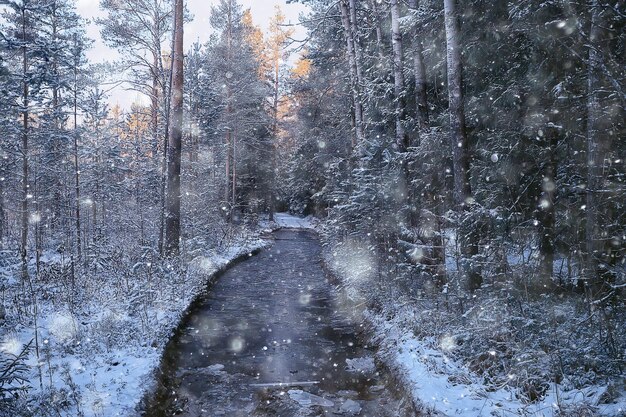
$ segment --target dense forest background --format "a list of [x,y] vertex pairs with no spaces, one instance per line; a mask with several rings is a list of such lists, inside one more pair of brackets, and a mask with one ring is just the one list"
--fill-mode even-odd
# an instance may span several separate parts
[[[233,0],[222,0],[210,10],[211,39],[185,51],[183,99],[179,250],[168,252],[168,154],[171,126],[173,14],[169,0],[100,0],[108,16],[98,21],[104,41],[123,55],[121,62],[93,65],[84,56],[91,43],[72,0],[1,0],[0,59],[0,324],[7,335],[29,332],[34,342],[2,359],[0,370],[36,353],[40,398],[46,398],[45,377],[43,316],[62,308],[71,323],[89,316],[83,306],[114,300],[128,307],[130,316],[143,314],[132,298],[148,306],[158,302],[164,285],[187,270],[189,262],[208,249],[226,246],[257,229],[259,221],[280,211],[317,216],[328,261],[365,306],[395,317],[414,312],[405,329],[448,351],[493,387],[512,385],[527,402],[541,399],[554,381],[566,389],[606,385],[606,402],[617,395],[624,372],[626,256],[625,26],[626,10],[622,1],[580,0],[483,1],[479,0],[301,0],[311,11],[301,18],[309,37],[298,41],[278,8],[267,34],[253,24],[252,15]],[[111,80],[123,80],[149,99],[126,110],[108,103]],[[25,391],[29,366],[0,375],[0,390]],[[127,343],[123,336],[110,338],[110,345]]]
[[463,1],[342,1],[336,4],[312,1],[307,25],[311,34],[306,56],[312,62],[310,76],[293,82],[298,116],[290,135],[300,138],[295,157],[285,166],[282,198],[293,210],[313,213],[325,219],[324,233],[332,260],[368,251],[377,255],[357,256],[368,267],[364,271],[346,260],[337,260],[339,272],[359,283],[363,297],[392,316],[409,316],[405,328],[423,338],[434,337],[433,345],[450,350],[493,386],[514,385],[531,401],[544,395],[552,380],[576,388],[623,373],[624,267],[624,7],[623,3],[562,1],[499,2]]

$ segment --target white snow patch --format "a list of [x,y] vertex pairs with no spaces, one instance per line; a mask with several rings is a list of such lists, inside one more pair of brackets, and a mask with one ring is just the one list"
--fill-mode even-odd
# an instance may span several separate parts
[[315,229],[315,217],[310,216],[303,218],[294,216],[287,213],[276,213],[274,216],[274,222],[281,228],[309,229]]
[[54,313],[53,314],[49,321],[50,322],[48,330],[56,339],[58,341],[64,344],[71,342],[76,338],[77,330],[76,322],[70,313],[62,311]]
[[483,416],[497,416],[502,417],[525,416],[546,417],[555,415],[571,406],[583,405],[595,408],[600,416],[613,416],[622,415],[626,409],[626,396],[611,404],[599,404],[601,398],[606,389],[602,387],[591,387],[581,390],[563,391],[559,385],[553,384],[545,397],[540,402],[529,404],[520,401],[510,387],[504,387],[494,391],[485,386],[462,365],[455,362],[446,356],[444,352],[428,347],[427,341],[420,341],[404,329],[402,318],[387,319],[380,315],[375,315],[368,312],[366,316],[369,322],[373,325],[375,336],[380,344],[381,356],[400,377],[409,388],[415,403],[448,416],[459,415],[474,417]]
[[[105,284],[93,293],[94,297],[71,311],[42,299],[39,305],[38,327],[41,355],[39,360],[32,351],[27,362],[31,369],[29,377],[31,388],[28,394],[33,398],[47,394],[49,387],[76,392],[76,402],[71,402],[66,415],[82,415],[86,417],[135,415],[137,406],[146,392],[154,387],[154,370],[158,367],[161,354],[184,312],[198,294],[206,290],[207,283],[215,273],[238,257],[250,255],[256,250],[269,246],[270,242],[254,236],[244,235],[227,248],[207,250],[190,262],[186,274],[177,281],[160,280],[161,287],[133,289],[134,281],[126,282],[123,288],[112,288]],[[24,326],[0,338],[0,351],[17,356],[34,336],[32,328]],[[38,379],[37,363],[42,363],[45,376],[41,389]],[[207,372],[222,372],[223,365],[214,365]],[[48,255],[50,262],[61,263],[57,255]],[[155,296],[151,303],[144,299],[146,295]],[[128,298],[122,298],[117,292],[128,292]]]
[[4,353],[9,354],[15,356],[19,355],[23,347],[23,343],[14,336],[6,337],[0,345],[0,350]]

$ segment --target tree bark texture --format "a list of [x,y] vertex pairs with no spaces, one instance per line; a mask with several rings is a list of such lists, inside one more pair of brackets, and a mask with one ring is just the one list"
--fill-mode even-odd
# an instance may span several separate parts
[[[413,42],[413,62],[415,87],[416,113],[417,127],[421,130],[426,129],[430,126],[429,117],[427,89],[425,63],[424,63],[422,42],[419,36],[419,28],[415,25],[412,32]],[[412,9],[417,12],[418,6],[418,0],[410,0],[409,4]]]
[[362,143],[364,138],[363,115],[363,109],[360,91],[361,86],[358,74],[359,74],[356,52],[355,40],[353,36],[353,26],[350,15],[350,6],[347,0],[340,0],[339,4],[346,41],[348,58],[350,71],[350,81],[353,103],[353,107],[355,126],[355,134],[352,143],[352,150],[356,149],[358,145]]
[[[444,0],[444,13],[447,49],[447,70],[449,105],[450,131],[450,139],[453,156],[454,198],[458,212],[471,210],[471,192],[469,172],[469,158],[468,141],[466,129],[462,88],[462,67],[460,43],[459,39],[460,33],[460,28],[456,6],[456,0]],[[470,291],[477,289],[482,285],[482,278],[478,272],[474,257],[478,254],[478,236],[471,225],[465,236],[460,236],[461,250],[464,256],[464,270]]]
[[557,156],[556,152],[559,132],[555,128],[550,128],[545,132],[548,155],[544,169],[541,187],[542,187],[537,209],[537,215],[540,259],[539,268],[539,282],[546,291],[550,286],[553,273],[553,268],[555,252],[555,202],[557,163]]
[[585,233],[586,259],[585,276],[591,283],[597,280],[597,273],[598,257],[601,250],[598,237],[598,207],[599,203],[598,198],[602,183],[602,170],[603,158],[599,132],[601,115],[601,108],[598,93],[601,65],[602,65],[600,51],[602,39],[601,20],[601,11],[597,0],[590,0],[589,5],[591,9],[591,26],[589,34],[589,44],[587,82],[587,158],[586,216]]
[[391,0],[391,18],[392,38],[394,83],[396,130],[396,142],[399,152],[405,152],[410,145],[409,140],[404,124],[406,120],[405,80],[404,76],[403,55],[402,35],[400,29],[400,9],[399,0]]
[[[77,56],[74,65],[74,84],[73,105],[74,129],[73,136],[74,170],[75,205],[76,246],[78,262],[80,262],[82,258],[81,220],[80,199],[81,195],[80,186],[80,168],[79,161],[78,138],[78,129],[77,125],[78,121],[78,58]],[[77,49],[77,40],[75,34],[74,39],[75,46]],[[96,108],[96,113],[98,113],[98,108]]]
[[175,0],[174,7],[174,45],[172,65],[171,121],[169,134],[168,153],[168,174],[166,228],[165,250],[167,256],[177,256],[180,251],[180,227],[181,221],[180,217],[181,193],[180,183],[181,177],[182,124],[183,120],[183,87],[184,83],[183,74],[183,0]]
[[22,49],[23,70],[22,77],[23,81],[22,90],[23,109],[22,120],[22,185],[21,224],[20,254],[21,260],[21,274],[24,283],[28,280],[28,260],[27,254],[29,217],[28,212],[29,188],[29,116],[29,88],[27,76],[29,68],[27,47],[26,42],[27,37],[26,28],[26,11],[23,7],[21,11],[22,17],[22,38],[24,42]]
[[462,209],[467,203],[467,199],[471,197],[471,190],[469,176],[468,144],[465,120],[462,86],[462,69],[461,52],[459,40],[459,25],[456,7],[456,0],[444,0],[446,37],[447,45],[447,72],[449,105],[450,137],[453,154],[454,182],[454,198],[458,208]]

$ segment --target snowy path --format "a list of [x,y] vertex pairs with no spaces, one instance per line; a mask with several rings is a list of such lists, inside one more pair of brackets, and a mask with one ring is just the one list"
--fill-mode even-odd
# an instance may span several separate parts
[[274,216],[274,220],[276,224],[282,228],[308,229],[314,229],[313,218],[309,217],[304,218],[291,215],[287,213],[276,213]]
[[354,332],[355,325],[333,313],[339,309],[321,266],[319,242],[309,231],[287,229],[276,232],[276,245],[253,258],[237,265],[223,275],[211,291],[184,323],[166,350],[163,365],[162,388],[152,401],[153,405],[145,415],[222,416],[277,415],[282,416],[327,415],[398,416],[409,415],[386,387],[385,374],[376,369],[373,363],[373,353],[361,345]]

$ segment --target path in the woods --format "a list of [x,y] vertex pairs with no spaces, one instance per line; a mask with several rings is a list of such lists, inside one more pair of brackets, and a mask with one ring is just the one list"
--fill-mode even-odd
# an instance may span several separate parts
[[275,244],[258,255],[233,267],[223,275],[185,323],[167,349],[162,367],[164,388],[158,394],[156,404],[146,415],[221,416],[304,416],[329,415],[398,416],[409,415],[392,392],[383,371],[373,368],[373,353],[360,344],[353,324],[335,312],[331,287],[322,268],[319,242],[314,234],[309,231],[284,229],[275,233]]

